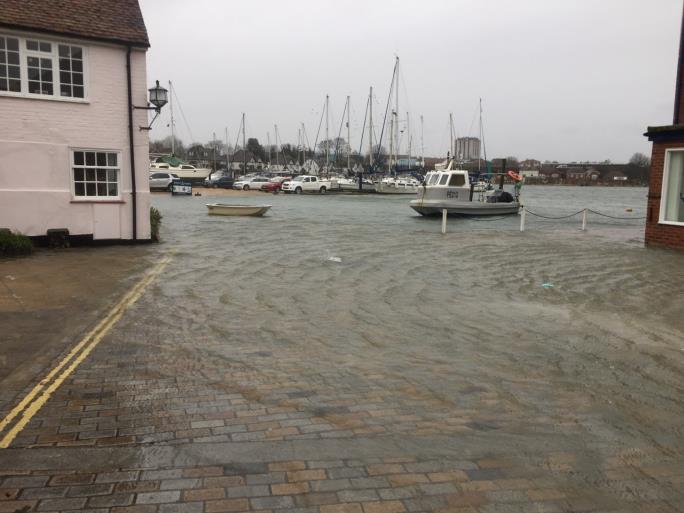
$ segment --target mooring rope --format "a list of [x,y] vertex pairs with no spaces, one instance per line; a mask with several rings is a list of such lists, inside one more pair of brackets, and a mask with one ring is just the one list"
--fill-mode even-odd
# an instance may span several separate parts
[[608,218],[624,220],[637,219],[644,219],[648,218],[646,216],[636,217],[621,217],[613,216],[596,211],[591,209],[587,209],[588,211],[598,215],[603,216]]
[[533,212],[526,208],[524,208],[525,211],[530,214],[534,216],[546,219],[557,220],[564,219],[576,216],[576,215],[580,214],[585,210],[583,209],[570,215],[562,216],[558,217],[546,216]]
[[592,209],[583,209],[574,213],[568,215],[556,217],[546,216],[533,212],[526,208],[523,208],[526,212],[534,216],[546,219],[554,220],[558,220],[570,218],[579,215],[585,211],[589,212],[605,217],[613,219],[622,220],[639,220],[646,219],[646,216],[636,217],[624,217],[614,216],[596,211]]

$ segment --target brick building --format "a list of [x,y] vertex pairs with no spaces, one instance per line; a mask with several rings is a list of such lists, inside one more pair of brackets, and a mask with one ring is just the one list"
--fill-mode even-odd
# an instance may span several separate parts
[[649,187],[645,241],[649,245],[659,245],[684,249],[684,16],[681,32],[673,121],[673,125],[649,127],[645,135],[653,142]]
[[147,32],[137,0],[63,0],[59,1],[27,0],[2,0],[0,8],[0,182],[0,226],[31,236],[44,236],[49,229],[68,230],[70,235],[96,239],[150,239],[148,133],[138,128],[148,126],[148,112],[132,106],[147,106],[146,52],[149,46]]

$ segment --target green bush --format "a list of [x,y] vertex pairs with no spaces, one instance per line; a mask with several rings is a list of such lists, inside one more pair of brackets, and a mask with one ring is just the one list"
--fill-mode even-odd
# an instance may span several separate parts
[[7,230],[0,230],[0,257],[5,256],[21,256],[31,254],[33,247],[31,240],[27,237],[21,234],[14,234]]
[[159,231],[163,217],[159,211],[159,210],[154,207],[151,207],[150,210],[151,235],[151,239],[156,242],[160,241],[159,240]]

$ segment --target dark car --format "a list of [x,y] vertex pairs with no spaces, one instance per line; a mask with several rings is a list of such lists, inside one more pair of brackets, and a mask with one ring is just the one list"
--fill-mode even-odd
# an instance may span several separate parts
[[230,177],[224,176],[223,176],[212,182],[212,187],[217,188],[232,188],[234,183],[234,179]]

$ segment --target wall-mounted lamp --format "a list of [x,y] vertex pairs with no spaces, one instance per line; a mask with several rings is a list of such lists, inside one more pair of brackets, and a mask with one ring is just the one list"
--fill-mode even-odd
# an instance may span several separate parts
[[162,108],[168,101],[168,90],[160,86],[158,79],[155,87],[149,89],[149,101],[152,105],[144,106],[146,107],[133,106],[134,109],[155,110],[156,113],[154,117],[150,122],[149,126],[140,126],[139,130],[151,130],[152,125],[160,113]]

